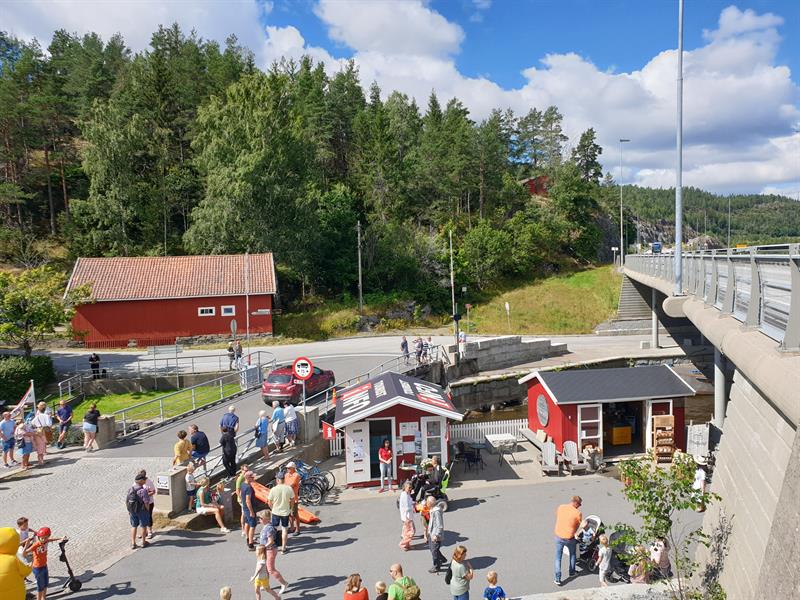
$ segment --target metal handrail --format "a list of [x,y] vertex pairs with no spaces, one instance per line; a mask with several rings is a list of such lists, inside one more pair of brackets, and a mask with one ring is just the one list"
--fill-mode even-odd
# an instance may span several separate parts
[[[237,464],[251,455],[256,447],[255,445],[256,439],[254,435],[255,429],[255,425],[235,437],[237,444],[237,451],[236,458]],[[211,479],[224,469],[222,459],[221,444],[211,448],[206,458],[205,467],[205,476]],[[271,430],[268,435],[268,446],[271,445],[276,448],[274,434]],[[240,444],[240,440],[247,439],[244,444]],[[217,454],[212,456],[216,452]]]
[[[781,350],[794,351],[800,350],[800,244],[776,244],[764,246],[683,253],[682,258],[684,294],[696,297],[745,324],[760,331],[780,344]],[[625,256],[625,268],[666,281],[672,281],[674,254],[641,254]]]

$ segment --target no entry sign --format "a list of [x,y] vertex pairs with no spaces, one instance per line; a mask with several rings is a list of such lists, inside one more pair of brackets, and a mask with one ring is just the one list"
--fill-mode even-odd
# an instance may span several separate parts
[[296,378],[302,380],[308,380],[311,376],[313,372],[313,364],[308,358],[300,357],[293,362],[293,373]]

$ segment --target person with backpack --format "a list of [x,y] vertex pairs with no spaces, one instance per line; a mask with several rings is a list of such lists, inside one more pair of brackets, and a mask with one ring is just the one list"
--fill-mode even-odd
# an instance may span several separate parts
[[128,490],[126,498],[126,506],[129,516],[131,527],[131,545],[132,549],[136,549],[137,528],[141,528],[141,533],[142,547],[147,547],[149,544],[147,537],[148,529],[151,525],[150,514],[148,508],[149,498],[148,493],[144,486],[147,479],[146,475],[140,472],[136,475],[134,485]]
[[419,587],[415,581],[410,577],[404,576],[402,565],[398,564],[393,564],[389,570],[390,574],[393,579],[393,583],[389,586],[388,593],[389,600],[420,600],[420,596],[421,592]]
[[453,553],[451,565],[448,569],[445,581],[449,586],[453,600],[469,600],[469,586],[474,574],[471,565],[465,560],[467,552],[466,546],[458,545]]

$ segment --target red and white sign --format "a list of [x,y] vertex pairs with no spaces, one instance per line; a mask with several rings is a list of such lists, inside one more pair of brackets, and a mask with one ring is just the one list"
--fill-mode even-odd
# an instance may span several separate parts
[[293,373],[296,378],[302,380],[307,380],[313,375],[313,363],[308,358],[300,357],[293,362]]
[[322,424],[322,429],[323,439],[328,440],[335,440],[337,435],[336,430],[333,425],[323,421]]

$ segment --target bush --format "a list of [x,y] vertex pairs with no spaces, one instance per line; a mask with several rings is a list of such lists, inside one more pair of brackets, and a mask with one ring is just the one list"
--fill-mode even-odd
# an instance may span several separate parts
[[32,378],[41,395],[44,387],[55,379],[55,375],[51,358],[47,356],[40,356],[36,355],[26,358],[21,356],[7,355],[0,358],[0,397],[10,404],[15,404],[27,390],[30,384]]

